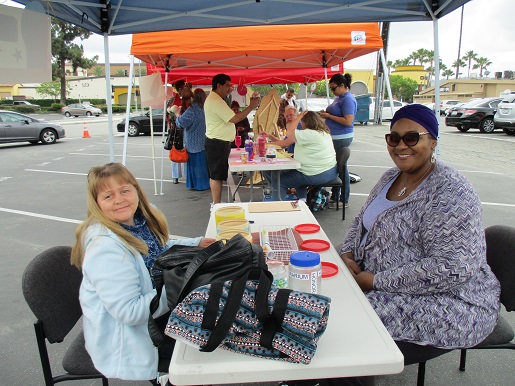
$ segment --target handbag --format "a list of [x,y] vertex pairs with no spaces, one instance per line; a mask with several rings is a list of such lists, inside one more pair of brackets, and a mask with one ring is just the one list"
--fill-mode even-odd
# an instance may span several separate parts
[[152,315],[158,308],[161,295],[164,285],[168,306],[172,310],[191,291],[203,285],[235,279],[243,275],[252,267],[259,267],[266,270],[266,263],[262,248],[258,245],[252,244],[239,233],[225,243],[221,241],[216,242],[205,248],[194,247],[179,245],[174,245],[157,257],[152,268],[152,275],[157,293],[150,303],[149,332],[155,346],[159,347],[172,340],[158,329]]
[[[180,163],[184,163],[188,161],[188,154],[185,146],[183,145],[181,131],[177,139],[177,133],[180,129],[176,124],[173,129],[173,137],[169,154],[169,159],[173,162]],[[180,143],[176,142],[180,139]]]
[[211,352],[218,347],[238,353],[269,359],[282,360],[295,363],[309,364],[317,349],[317,342],[326,329],[328,320],[331,299],[322,295],[306,293],[285,289],[271,288],[273,277],[271,273],[261,268],[253,268],[237,280],[221,283],[215,283],[197,288],[175,307],[171,314],[165,330],[165,334],[195,347],[204,352]]
[[185,147],[181,150],[178,150],[173,144],[172,147],[169,153],[169,159],[174,162],[179,163],[184,163],[188,161],[188,155],[187,151]]

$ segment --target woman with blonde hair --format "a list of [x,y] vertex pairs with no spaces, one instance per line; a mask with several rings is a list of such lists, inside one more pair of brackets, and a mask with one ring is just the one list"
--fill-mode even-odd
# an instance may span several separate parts
[[[148,380],[156,378],[159,357],[171,357],[172,347],[157,350],[153,345],[147,327],[150,302],[156,293],[149,272],[156,257],[172,245],[177,244],[205,247],[215,240],[200,237],[180,240],[169,240],[167,221],[163,213],[151,205],[134,175],[120,163],[110,163],[106,165],[91,168],[88,174],[87,217],[75,232],[76,242],[72,249],[71,263],[82,270],[83,276],[79,296],[84,317],[83,326],[86,348],[97,370],[107,377],[129,380]],[[168,309],[164,290],[159,307],[153,317],[165,316],[159,322],[165,323]]]
[[[336,156],[329,130],[319,115],[320,114],[310,111],[303,111],[290,123],[286,124],[287,132],[287,137],[283,140],[276,140],[275,136],[269,135],[272,140],[272,144],[287,147],[295,142],[294,158],[302,164],[298,170],[288,170],[280,172],[280,192],[276,191],[277,184],[274,180],[272,172],[268,171],[263,173],[267,181],[274,189],[272,196],[272,200],[279,200],[279,194],[282,199],[285,199],[287,188],[296,188],[296,194],[299,199],[305,199],[307,195],[307,186],[312,185],[319,185],[335,180],[337,175]],[[296,130],[300,121],[303,130]]]

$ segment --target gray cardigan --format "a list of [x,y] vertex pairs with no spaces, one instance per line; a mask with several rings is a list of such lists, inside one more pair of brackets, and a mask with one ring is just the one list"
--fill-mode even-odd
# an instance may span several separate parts
[[372,190],[365,204],[348,229],[342,248],[342,252],[352,251],[355,259],[363,270],[374,273],[374,290],[365,294],[389,332],[395,340],[404,341],[444,348],[472,347],[482,341],[493,329],[498,319],[500,286],[486,262],[486,247],[482,220],[480,199],[469,181],[453,168],[438,162],[435,168],[422,185],[402,201],[380,214],[366,236],[366,241],[360,245],[364,232],[362,223],[364,211],[387,183],[398,176],[399,170],[395,167],[386,172]]

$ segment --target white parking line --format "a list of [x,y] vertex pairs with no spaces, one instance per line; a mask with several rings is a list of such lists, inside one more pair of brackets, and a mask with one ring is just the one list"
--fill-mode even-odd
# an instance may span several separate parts
[[[17,210],[5,208],[0,207],[0,211],[3,212],[38,218],[69,223],[78,224],[82,223],[82,220],[76,220],[62,217],[52,216],[36,213]],[[169,235],[170,239],[183,239],[187,237],[176,235]]]

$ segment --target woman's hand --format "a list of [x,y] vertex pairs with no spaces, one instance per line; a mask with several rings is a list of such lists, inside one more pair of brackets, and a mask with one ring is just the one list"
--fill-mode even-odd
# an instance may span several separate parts
[[353,253],[351,252],[346,252],[340,255],[340,256],[342,260],[346,265],[353,275],[357,275],[361,272],[361,268],[359,266],[353,258]]
[[363,291],[369,291],[374,289],[373,282],[374,278],[374,274],[367,272],[363,271],[358,274],[354,275],[354,278],[362,290]]
[[210,245],[216,241],[214,238],[202,238],[198,246],[204,248]]

